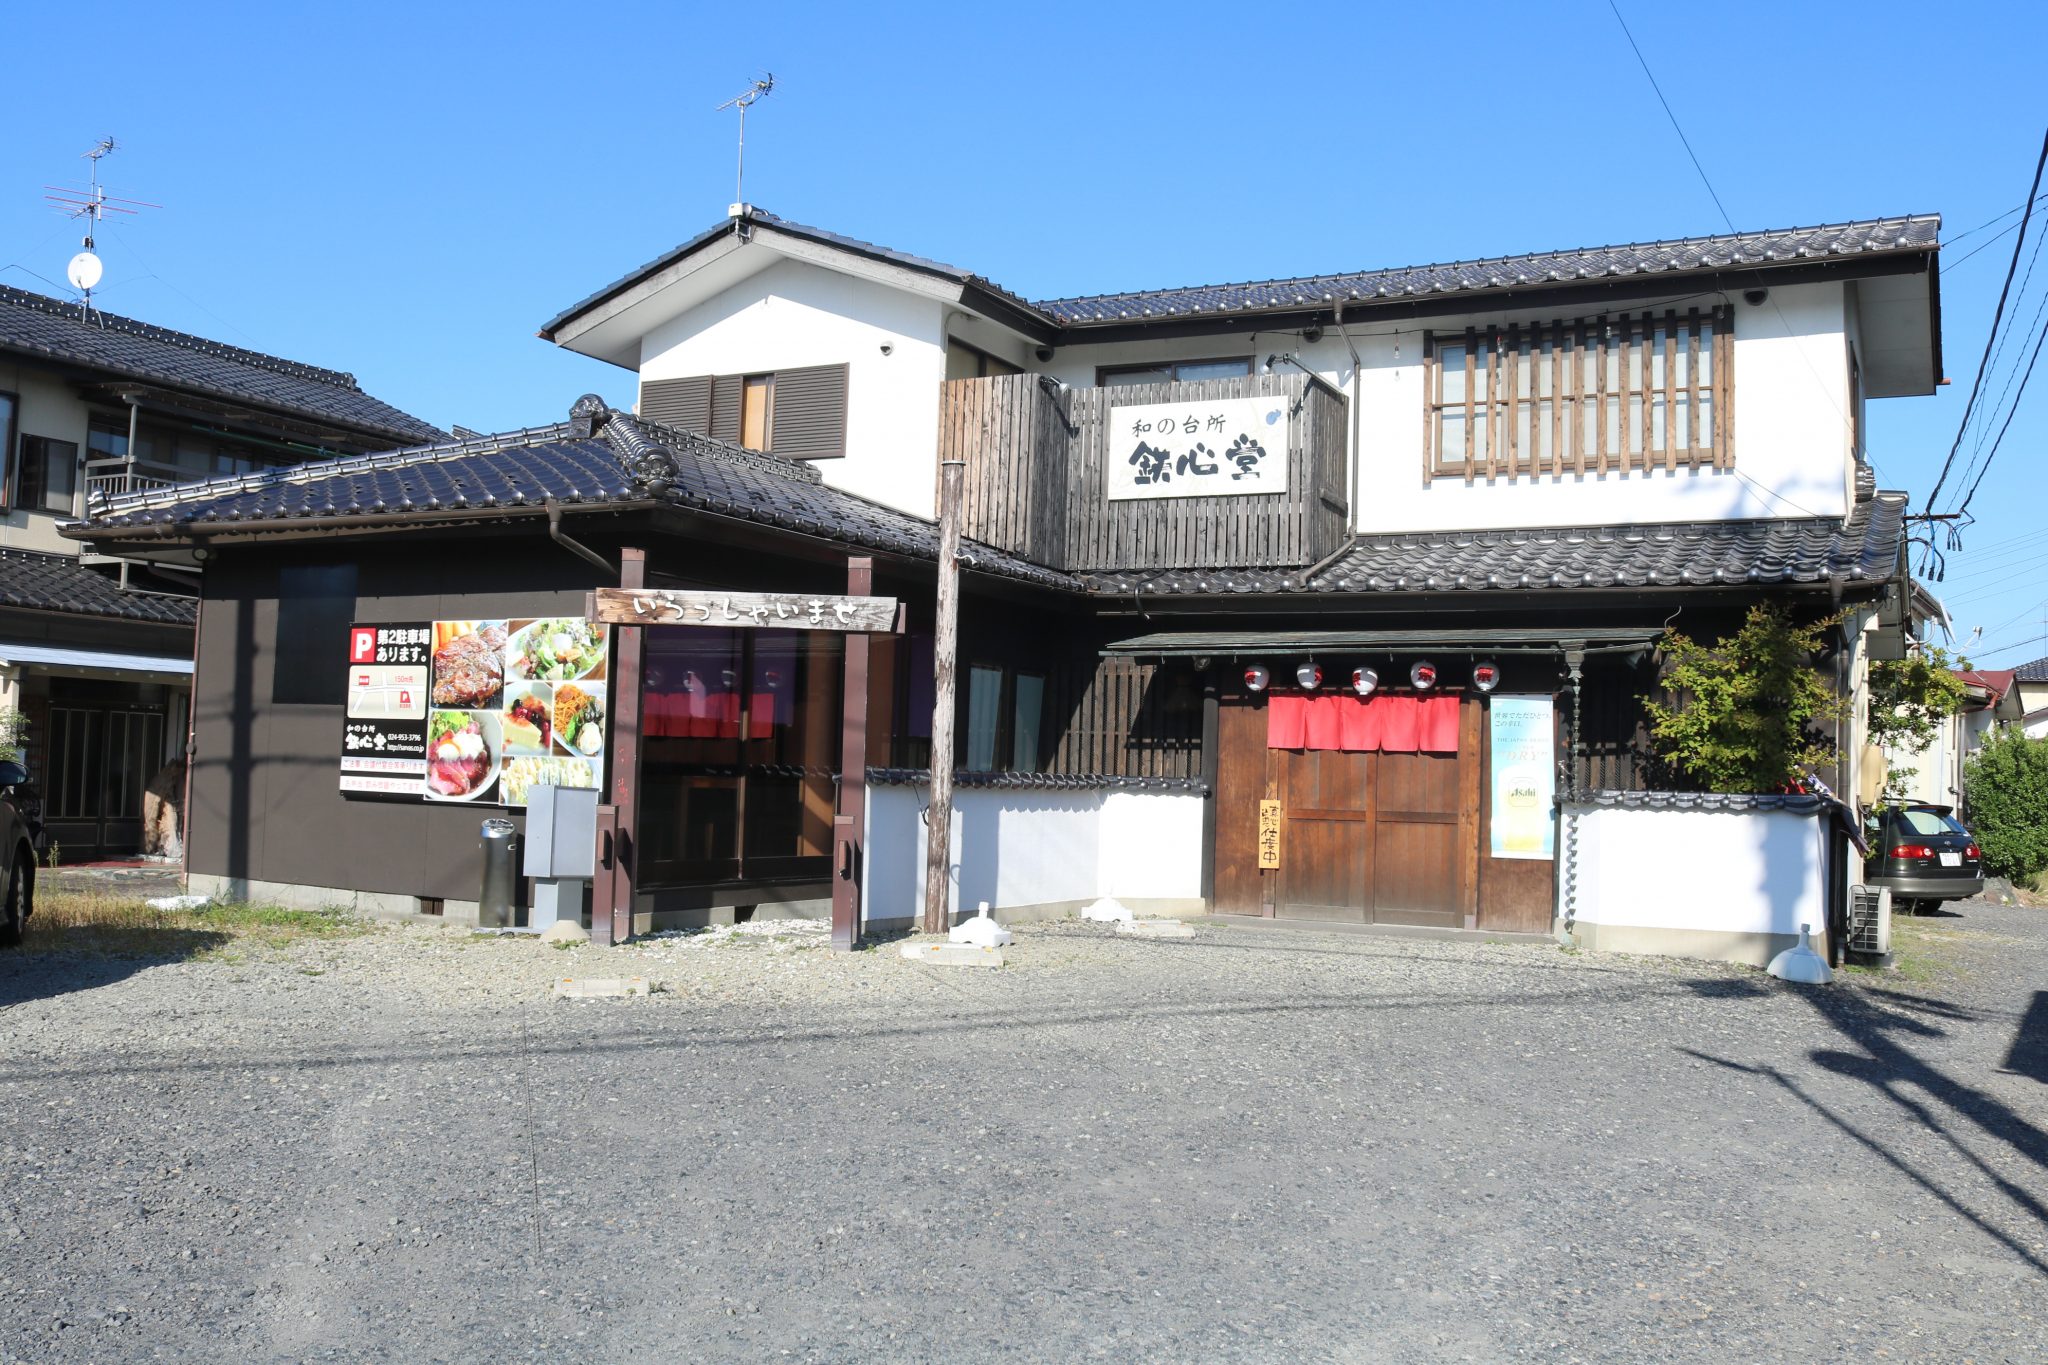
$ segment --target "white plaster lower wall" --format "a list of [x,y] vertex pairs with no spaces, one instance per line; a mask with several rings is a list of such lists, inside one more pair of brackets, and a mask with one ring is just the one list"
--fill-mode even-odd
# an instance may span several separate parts
[[[1108,895],[1157,906],[1174,903],[1191,908],[1201,900],[1202,797],[1191,793],[1112,790],[1054,791],[956,787],[951,844],[952,910],[970,913],[984,899],[995,910],[1074,906]],[[863,904],[867,921],[913,920],[921,913],[927,828],[921,816],[929,795],[924,787],[878,786],[868,792]]]
[[1825,931],[1822,843],[1817,817],[1778,811],[1714,811],[1594,809],[1578,811],[1576,919],[1580,924],[1675,931],[1696,935],[1795,935],[1804,923],[1818,936]]

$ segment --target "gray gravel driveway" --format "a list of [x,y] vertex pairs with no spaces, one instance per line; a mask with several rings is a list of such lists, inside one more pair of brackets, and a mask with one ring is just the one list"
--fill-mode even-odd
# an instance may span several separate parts
[[[1501,1360],[2043,1360],[2048,1340],[2048,912],[1968,904],[1960,917],[1915,925],[1919,971],[1812,991],[1715,965],[1568,954],[1550,945],[1430,941],[1204,925],[1192,941],[1132,941],[1080,923],[1027,928],[1002,971],[953,971],[902,961],[891,948],[834,956],[806,933],[707,936],[565,952],[423,927],[182,962],[23,954],[0,957],[0,1360]],[[650,976],[670,989],[627,1001],[552,1002],[544,992],[558,976]]]

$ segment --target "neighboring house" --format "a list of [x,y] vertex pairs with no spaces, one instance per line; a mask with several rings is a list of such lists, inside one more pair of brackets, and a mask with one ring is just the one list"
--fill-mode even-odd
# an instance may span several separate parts
[[2017,666],[2013,671],[2023,715],[2022,722],[2026,734],[2033,738],[2048,737],[2048,656]]
[[[1759,601],[1848,618],[1823,666],[1860,702],[1865,630],[1901,572],[1904,496],[1877,491],[1862,451],[1868,400],[1932,392],[1940,376],[1936,217],[1920,216],[1278,281],[1029,302],[963,270],[744,210],[551,320],[542,335],[640,374],[638,416],[580,402],[569,423],[454,445],[120,498],[71,534],[170,564],[209,554],[200,692],[217,724],[200,738],[206,806],[238,814],[196,843],[194,869],[225,885],[319,898],[352,887],[388,907],[444,909],[473,891],[474,809],[387,810],[303,782],[303,766],[340,727],[340,674],[318,709],[279,707],[257,657],[337,648],[347,622],[520,619],[563,612],[604,581],[712,591],[840,592],[867,571],[909,605],[907,633],[855,654],[823,633],[716,627],[648,636],[612,683],[647,701],[647,729],[618,739],[607,788],[639,864],[627,914],[816,903],[858,874],[885,922],[914,912],[905,849],[883,840],[879,797],[860,843],[857,772],[914,790],[929,752],[935,492],[943,461],[961,461],[966,545],[959,660],[959,767],[1006,798],[966,821],[955,894],[1017,913],[1106,894],[1241,913],[1502,931],[1547,929],[1572,915],[1552,794],[1607,789],[1621,806],[1657,804],[1640,728],[1665,624],[1713,637]],[[1664,924],[1608,941],[1755,955],[1789,941],[1800,922],[1757,887],[1755,922]],[[280,827],[333,829],[405,850],[374,867],[266,834]],[[1686,806],[1711,818],[1805,819],[1812,805],[1765,799]],[[1861,718],[1841,725],[1838,789],[1854,792]],[[1817,846],[1809,828],[1764,854],[1806,868]],[[1740,883],[1750,855],[1715,848],[1716,875]],[[1057,893],[1030,878],[1044,861],[1075,871]],[[818,739],[837,717],[846,749]]]
[[155,326],[0,285],[0,710],[23,716],[22,742],[32,774],[42,788],[51,839],[64,859],[133,852],[142,847],[143,789],[185,750],[197,576],[82,554],[57,528],[126,493],[222,473],[247,472],[335,454],[443,438],[444,433],[361,392],[353,377]]
[[2025,719],[2025,710],[2014,670],[1955,670],[1955,676],[1965,684],[1967,701],[1960,715],[1960,760],[1965,763],[1995,729],[2020,725]]

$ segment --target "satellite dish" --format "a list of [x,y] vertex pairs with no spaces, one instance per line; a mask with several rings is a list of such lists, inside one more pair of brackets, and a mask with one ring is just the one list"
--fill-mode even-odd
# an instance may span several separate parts
[[88,292],[97,286],[103,275],[103,263],[92,251],[81,251],[70,260],[67,269],[67,278],[74,287]]

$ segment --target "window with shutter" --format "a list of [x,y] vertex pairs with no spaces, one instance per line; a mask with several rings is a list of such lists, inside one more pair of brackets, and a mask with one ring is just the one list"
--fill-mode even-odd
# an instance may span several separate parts
[[846,428],[848,366],[842,364],[776,371],[774,376],[771,450],[775,454],[794,459],[838,458],[846,454]]
[[835,364],[748,375],[699,376],[642,382],[640,415],[656,422],[793,459],[837,458],[846,455],[848,365]]
[[706,433],[710,430],[711,399],[713,379],[710,375],[642,382],[640,414],[650,420],[685,431]]

